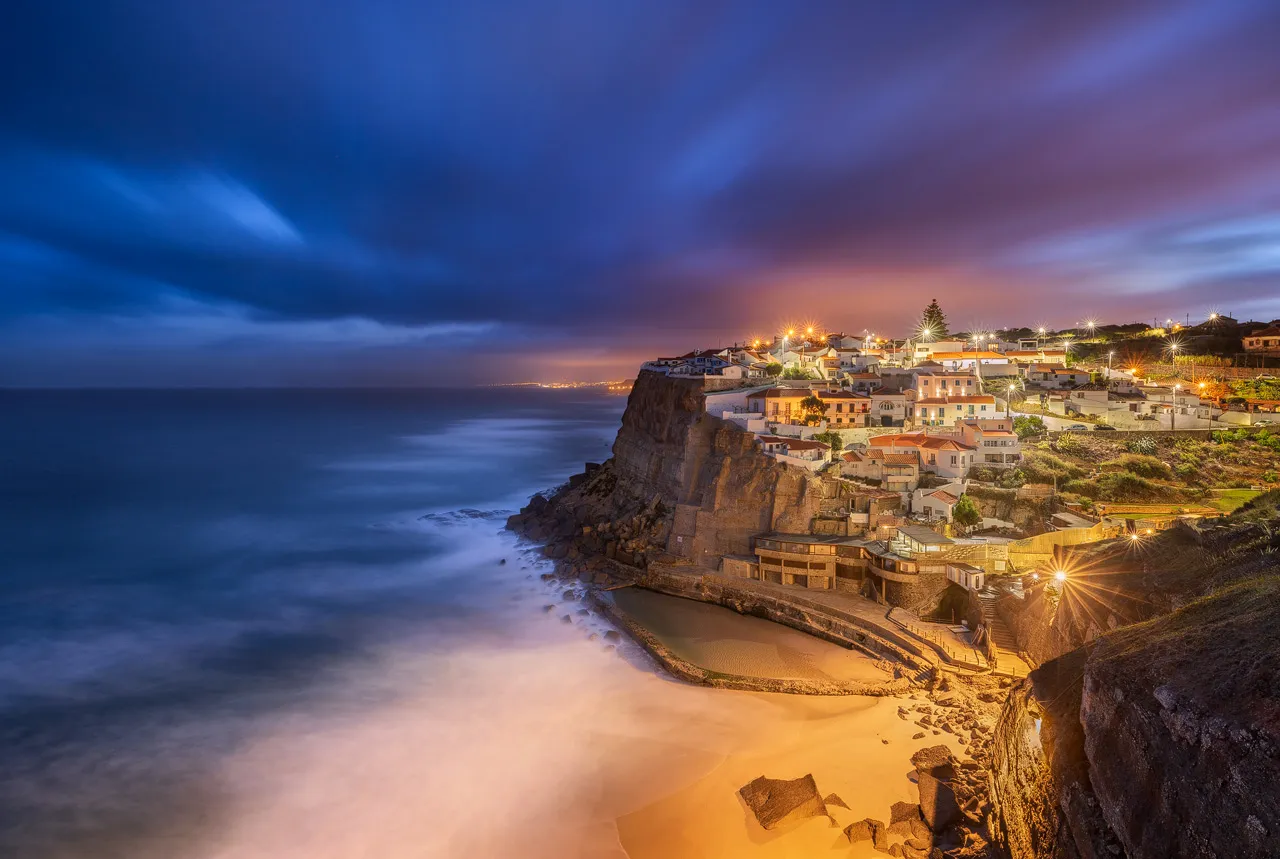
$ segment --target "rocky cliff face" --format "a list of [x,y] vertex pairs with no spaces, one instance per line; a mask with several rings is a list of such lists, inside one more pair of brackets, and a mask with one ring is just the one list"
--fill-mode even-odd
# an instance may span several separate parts
[[1122,629],[1037,669],[1009,698],[996,730],[992,769],[993,798],[1003,837],[1013,857],[1126,857],[1130,859],[1167,859],[1173,857],[1280,857],[1280,704],[1280,661],[1274,631],[1280,623],[1280,577],[1272,575],[1238,584],[1156,620]]
[[808,533],[814,520],[848,506],[843,484],[782,465],[756,448],[751,435],[705,412],[701,384],[642,371],[633,387],[610,460],[570,479],[568,484],[546,498],[538,497],[508,521],[511,528],[547,544],[548,555],[572,562],[598,555],[643,569],[651,558],[668,553],[714,569],[724,554],[749,552],[751,536],[772,530]]
[[1021,645],[1038,663],[1051,660],[1117,629],[1156,618],[1240,580],[1254,576],[1274,574],[1277,564],[1267,545],[1274,528],[1275,509],[1280,493],[1267,493],[1231,519],[1200,529],[1192,526],[1180,527],[1134,542],[1126,538],[1073,547],[1064,554],[1071,581],[1063,595],[1047,582],[1027,589],[1025,600],[1009,596],[1000,602],[999,611]]

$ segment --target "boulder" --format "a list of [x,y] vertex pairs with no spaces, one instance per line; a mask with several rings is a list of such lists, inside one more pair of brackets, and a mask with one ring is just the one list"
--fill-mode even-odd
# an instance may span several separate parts
[[911,840],[932,843],[932,833],[928,826],[921,820],[916,820],[911,822]]
[[962,812],[954,791],[948,782],[936,777],[929,772],[918,770],[919,804],[920,811],[926,823],[935,834],[962,819]]
[[828,806],[834,806],[848,809],[849,807],[838,794],[833,793],[823,798],[824,804]]
[[908,837],[912,835],[912,823],[918,823],[921,819],[920,810],[918,804],[906,802],[897,802],[892,805],[890,811],[890,822],[888,828],[890,833]]
[[962,816],[960,805],[951,783],[956,774],[955,758],[944,744],[918,750],[910,759],[916,769],[919,792],[919,806],[921,815],[931,830],[935,833],[960,820]]
[[824,801],[818,792],[812,773],[799,778],[790,780],[770,779],[762,775],[739,789],[738,793],[762,827],[768,830],[783,824],[828,814]]
[[949,748],[942,744],[920,749],[911,756],[911,763],[917,770],[924,769],[933,769],[940,766],[954,766],[955,760]]
[[883,822],[869,818],[865,818],[852,824],[845,828],[844,833],[851,844],[855,844],[859,842],[868,840],[872,841],[873,846],[878,848],[888,843],[887,827]]

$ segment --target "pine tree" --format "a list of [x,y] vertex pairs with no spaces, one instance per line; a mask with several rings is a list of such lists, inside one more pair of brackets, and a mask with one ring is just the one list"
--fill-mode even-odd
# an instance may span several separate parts
[[950,334],[944,314],[935,297],[924,310],[920,328],[922,332],[929,332],[929,336],[934,339],[946,338]]

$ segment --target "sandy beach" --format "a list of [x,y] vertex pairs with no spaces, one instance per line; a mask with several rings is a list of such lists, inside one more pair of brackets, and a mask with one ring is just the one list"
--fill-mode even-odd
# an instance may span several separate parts
[[[640,647],[624,637],[615,645],[603,639],[610,626],[569,600],[536,615],[535,629],[519,649],[471,641],[442,660],[413,649],[387,654],[375,673],[364,665],[359,676],[380,678],[372,700],[395,690],[383,706],[333,718],[296,717],[244,747],[222,773],[237,799],[211,859],[346,859],[375,853],[387,857],[519,856],[526,859],[705,859],[713,857],[873,856],[869,843],[850,848],[841,828],[868,815],[886,821],[891,802],[916,799],[909,756],[922,746],[955,740],[947,734],[913,742],[914,724],[897,717],[898,698],[816,697],[733,691],[689,685],[661,673]],[[822,794],[837,793],[850,808],[832,808],[838,827],[822,817],[768,832],[761,828],[738,798],[737,789],[759,775],[789,779],[812,773]],[[823,648],[842,649],[778,625],[723,611],[704,644],[708,652],[749,667],[751,660],[734,652],[739,643],[757,657],[771,648],[821,655]],[[533,587],[524,598],[545,603],[545,590]]]
[[722,673],[777,679],[882,681],[890,678],[872,659],[863,654],[764,619],[740,615],[726,608],[636,588],[615,591],[611,596],[618,607],[652,633],[677,656],[703,668]]

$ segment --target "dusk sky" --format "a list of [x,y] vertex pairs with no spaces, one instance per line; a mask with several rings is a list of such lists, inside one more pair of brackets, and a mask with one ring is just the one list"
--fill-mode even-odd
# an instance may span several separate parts
[[414,2],[407,0],[104,0],[96,3],[17,0],[0,27],[0,385],[431,384],[628,377],[644,357],[771,333],[789,320],[809,318],[836,330],[904,331],[935,296],[957,328],[1199,316],[1213,310],[1265,321],[1280,315],[1280,3],[1215,1],[1190,4],[896,3]]

